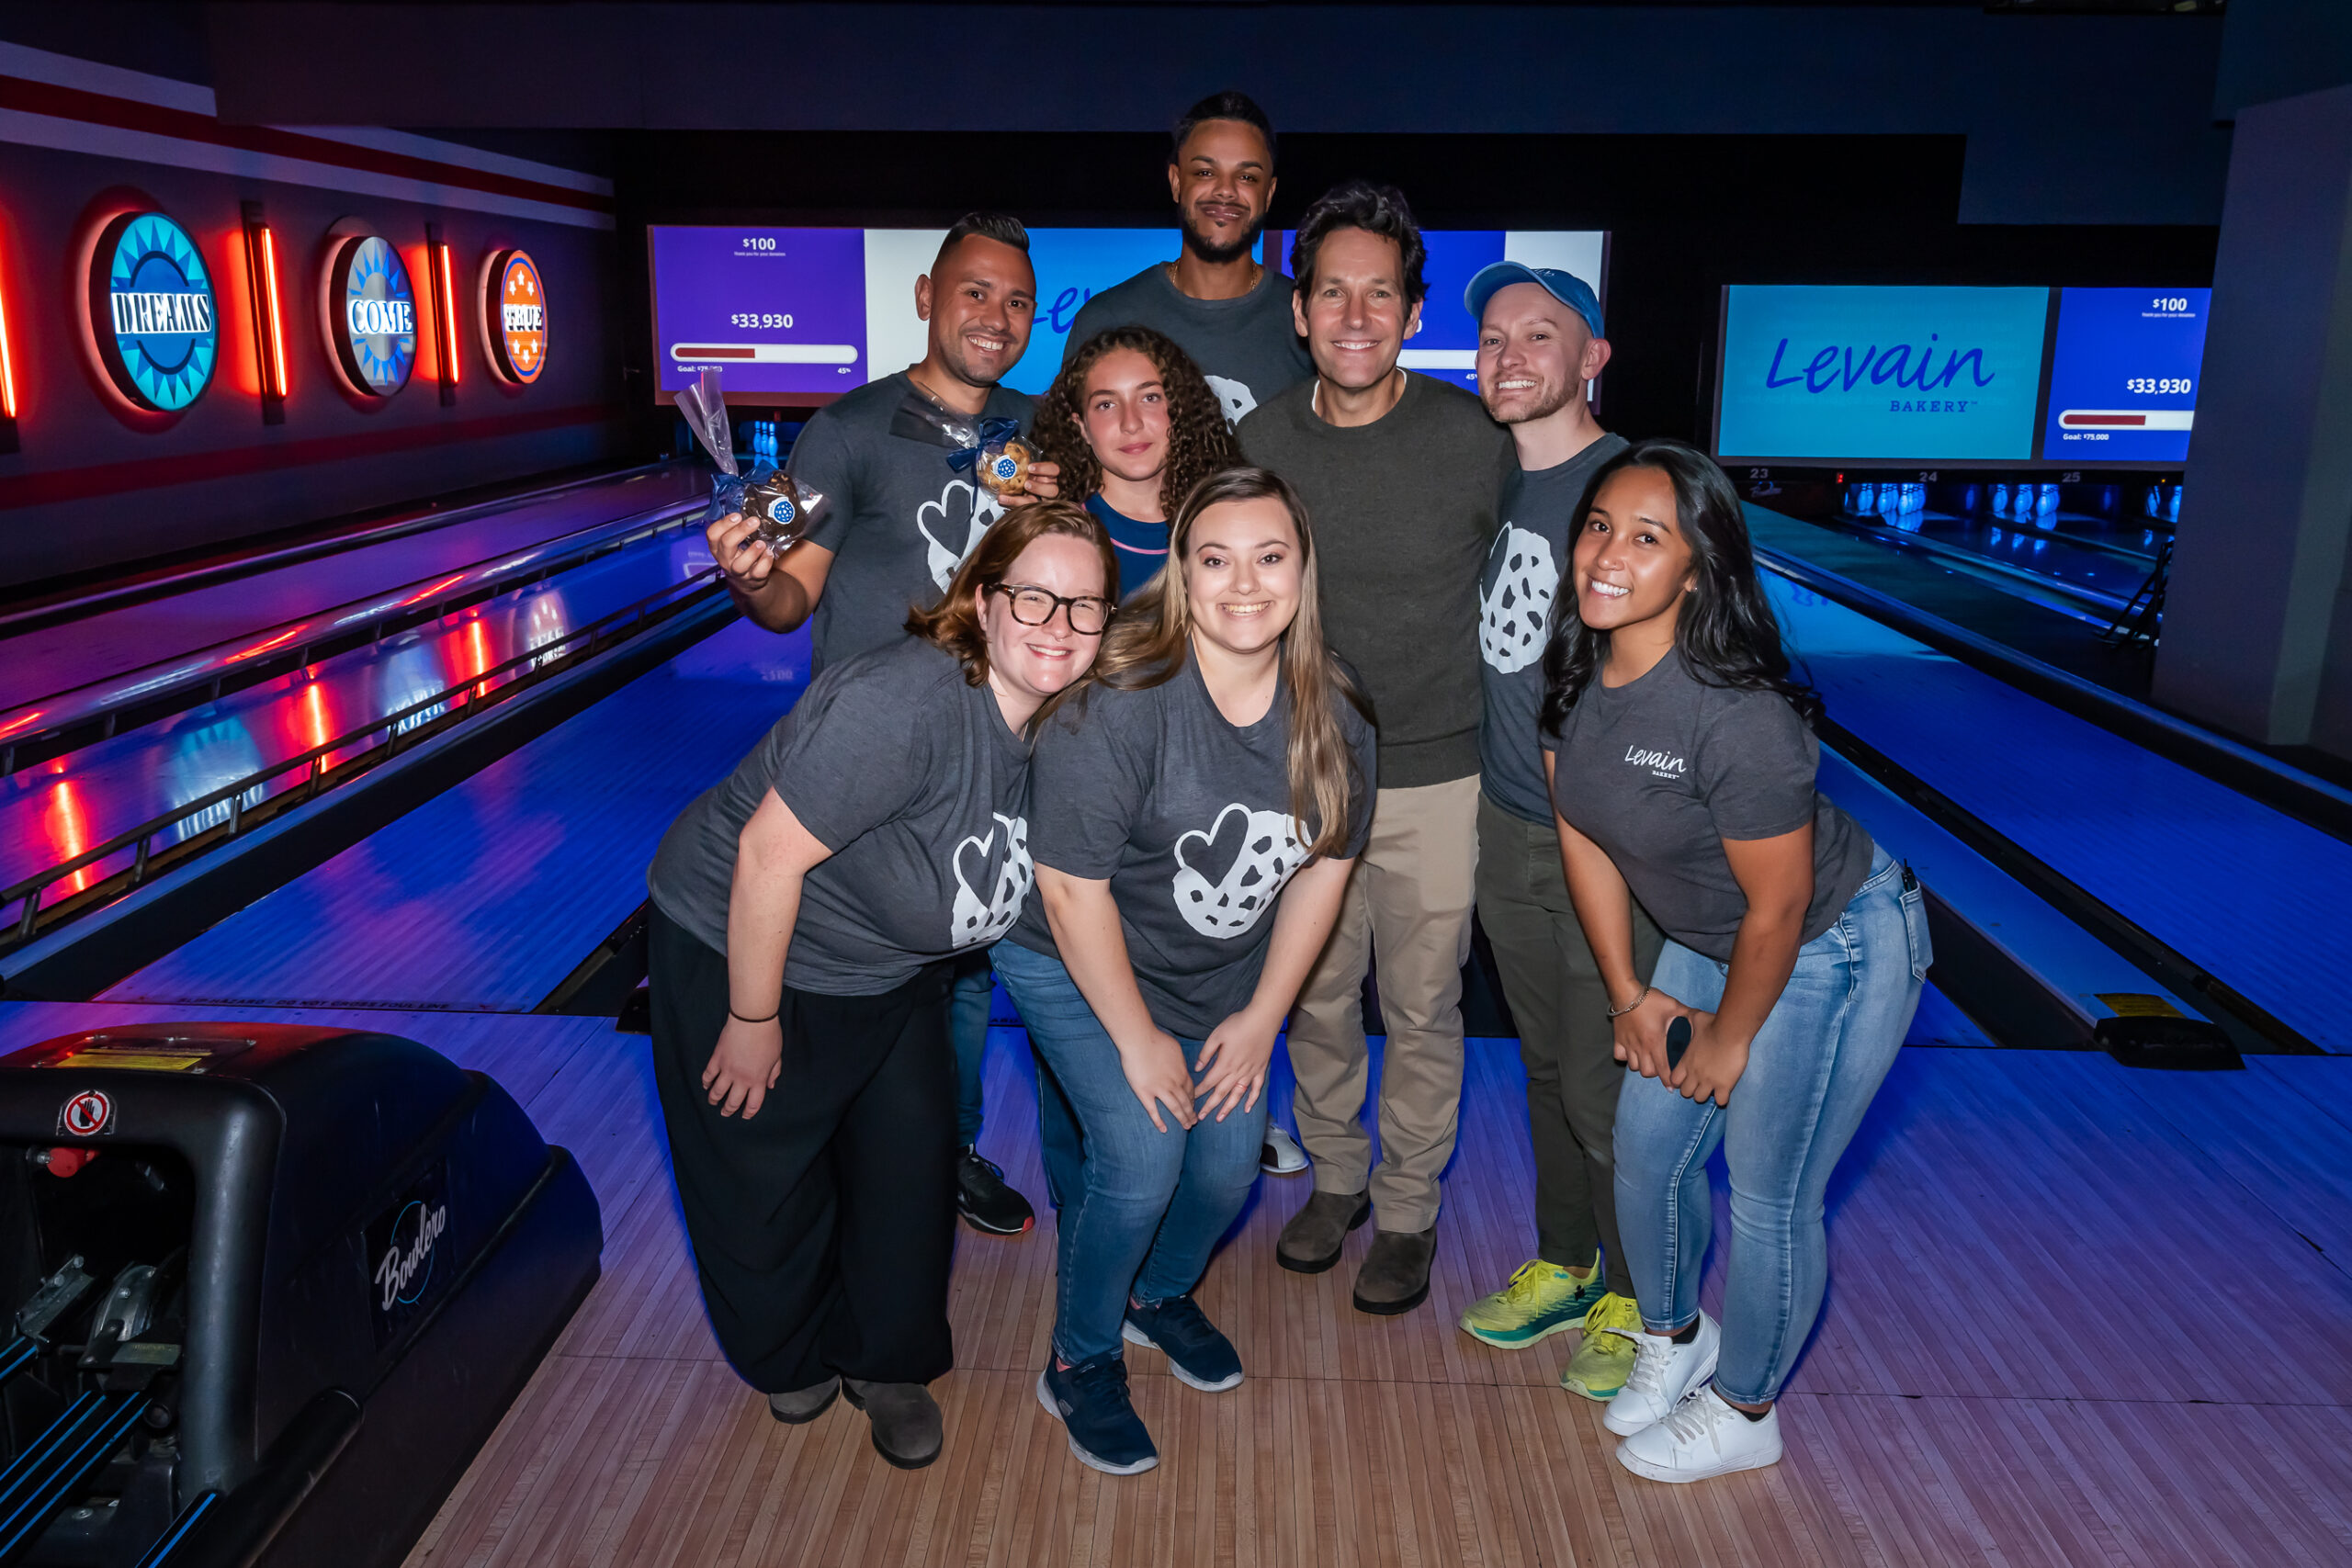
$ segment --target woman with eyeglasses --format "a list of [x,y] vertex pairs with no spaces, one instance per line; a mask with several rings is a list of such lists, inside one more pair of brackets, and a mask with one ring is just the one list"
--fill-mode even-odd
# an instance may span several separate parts
[[1215,1245],[1240,1211],[1257,1172],[1271,1053],[1298,989],[1333,926],[1350,870],[1367,836],[1374,784],[1373,731],[1321,634],[1313,538],[1297,496],[1273,473],[1239,468],[1211,475],[1184,499],[1172,531],[1170,568],[1118,615],[1091,682],[1067,693],[1040,718],[1033,772],[1032,844],[1040,891],[994,955],[998,974],[1079,1116],[1085,1147],[1077,1191],[1062,1192],[1056,1329],[1037,1393],[1084,1464],[1123,1475],[1154,1467],[1158,1451],[1130,1402],[1123,1342],[1159,1348],[1180,1382],[1208,1393],[1233,1388],[1244,1378],[1238,1354],[1193,1298]]
[[939,605],[910,615],[908,640],[831,665],[733,773],[689,806],[666,833],[650,870],[652,1047],[678,1190],[710,1320],[728,1359],[786,1424],[815,1420],[842,1391],[870,1416],[876,1450],[901,1469],[930,1464],[942,1446],[942,1416],[925,1385],[953,1365],[946,1304],[955,1211],[956,1068],[946,1027],[952,961],[1000,939],[1019,915],[1033,881],[1027,838],[1030,730],[1042,704],[1085,675],[1097,653],[1117,567],[1102,525],[1077,505],[1048,501],[1009,512],[962,563]]
[[1103,331],[1074,347],[1034,414],[1033,438],[1057,467],[1061,483],[1104,524],[1117,549],[1121,569],[1118,598],[1130,598],[1157,576],[1167,559],[1169,522],[1184,496],[1207,475],[1242,462],[1216,394],[1193,361],[1173,340],[1146,326],[1124,326]]

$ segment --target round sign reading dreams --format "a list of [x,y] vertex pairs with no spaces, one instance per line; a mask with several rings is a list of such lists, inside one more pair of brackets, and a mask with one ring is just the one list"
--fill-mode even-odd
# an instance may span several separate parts
[[486,335],[492,347],[493,367],[503,378],[522,386],[535,382],[544,367],[548,336],[547,308],[542,279],[530,255],[517,248],[494,254],[488,268],[484,299]]
[[337,365],[354,389],[368,396],[389,397],[402,389],[414,367],[417,344],[417,312],[411,277],[395,246],[379,235],[363,234],[345,237],[334,250],[325,280],[327,312]]
[[210,383],[218,355],[218,317],[211,280],[197,244],[184,228],[160,212],[145,211],[120,215],[105,227],[95,249],[87,285],[93,334],[108,378],[126,399],[145,409],[174,412],[193,403]]

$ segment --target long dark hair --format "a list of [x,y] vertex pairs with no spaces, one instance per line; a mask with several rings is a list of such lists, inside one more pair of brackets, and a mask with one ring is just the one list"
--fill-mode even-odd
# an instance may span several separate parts
[[1554,600],[1553,625],[1542,664],[1546,686],[1540,721],[1544,731],[1555,735],[1609,656],[1609,635],[1588,627],[1574,612],[1573,554],[1597,494],[1611,478],[1626,468],[1648,468],[1666,475],[1674,491],[1677,528],[1692,550],[1693,588],[1681,607],[1676,626],[1676,650],[1694,678],[1703,684],[1726,689],[1770,692],[1780,696],[1809,725],[1823,713],[1822,700],[1812,685],[1792,672],[1774,613],[1758,578],[1754,554],[1738,496],[1718,466],[1693,447],[1675,440],[1655,439],[1637,444],[1606,462],[1596,474],[1580,502],[1561,591]]
[[1301,550],[1301,587],[1297,611],[1281,638],[1280,671],[1289,698],[1288,776],[1291,813],[1313,855],[1336,854],[1347,842],[1352,793],[1364,784],[1341,726],[1340,703],[1364,706],[1347,671],[1327,648],[1320,613],[1317,555],[1306,507],[1292,487],[1277,473],[1244,466],[1214,472],[1187,493],[1171,525],[1168,565],[1118,613],[1091,673],[1049,700],[1035,725],[1068,703],[1082,707],[1095,683],[1115,690],[1143,690],[1163,684],[1182,671],[1191,656],[1191,622],[1186,578],[1191,534],[1203,513],[1218,503],[1276,499],[1290,516]]
[[1047,459],[1059,465],[1062,494],[1081,502],[1102,487],[1102,468],[1082,431],[1087,378],[1102,357],[1122,348],[1140,353],[1156,367],[1166,396],[1170,427],[1167,461],[1160,479],[1160,501],[1167,516],[1173,517],[1185,496],[1208,474],[1243,462],[1216,396],[1195,364],[1177,343],[1151,328],[1130,324],[1100,332],[1074,350],[1037,407],[1032,420],[1033,437]]

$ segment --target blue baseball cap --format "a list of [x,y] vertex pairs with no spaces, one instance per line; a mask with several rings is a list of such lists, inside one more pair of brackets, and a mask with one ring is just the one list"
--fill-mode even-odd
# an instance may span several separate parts
[[1475,323],[1483,320],[1484,310],[1495,293],[1512,284],[1526,282],[1536,284],[1583,319],[1594,338],[1606,338],[1602,311],[1593,289],[1581,279],[1562,269],[1532,266],[1505,260],[1485,266],[1472,278],[1465,290],[1464,303]]

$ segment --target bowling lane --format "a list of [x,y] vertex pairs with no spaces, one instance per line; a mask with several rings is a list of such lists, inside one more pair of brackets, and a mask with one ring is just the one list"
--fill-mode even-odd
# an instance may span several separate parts
[[[2102,622],[2112,618],[2139,589],[2155,564],[2154,546],[2140,550],[2109,547],[2107,540],[2092,536],[2068,536],[2066,530],[2021,526],[1996,517],[1963,517],[1928,511],[1892,518],[1862,519],[1874,536],[1895,545],[1923,544],[2041,579],[2099,612]],[[2135,540],[2154,536],[2134,533],[2124,537]]]
[[2352,972],[2352,920],[2342,902],[2352,883],[2352,846],[1994,679],[1768,571],[1767,581],[1791,645],[1824,694],[1831,718],[2029,852],[2327,1051],[2352,1052],[2352,1025],[2313,976]]
[[689,800],[721,777],[797,698],[809,673],[806,632],[783,638],[741,620],[119,983],[104,1000],[280,1006],[352,1006],[525,1011],[537,1004],[645,898],[643,873],[664,829]]
[[164,662],[178,660],[329,612],[551,547],[559,541],[689,502],[708,491],[706,471],[690,463],[609,477],[458,514],[448,523],[20,633],[0,644],[0,714]]
[[[235,782],[471,679],[710,568],[705,542],[692,530],[647,541],[420,626],[17,773],[0,782],[0,886],[10,885]],[[158,849],[187,840],[228,819],[224,800],[177,823],[159,836]],[[59,885],[58,897],[74,892],[120,867],[105,862]],[[294,771],[269,782],[266,792],[298,786],[305,775]],[[265,796],[258,785],[243,800],[249,807]],[[409,723],[425,723],[438,713],[429,707]]]

